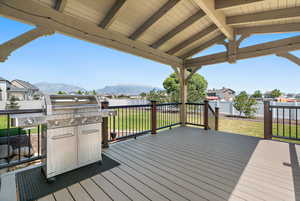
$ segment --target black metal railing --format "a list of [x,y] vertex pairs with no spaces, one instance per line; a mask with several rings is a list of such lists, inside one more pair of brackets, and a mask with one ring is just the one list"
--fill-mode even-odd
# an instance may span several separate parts
[[0,169],[34,161],[38,160],[42,158],[41,149],[41,125],[32,128],[22,129],[24,128],[13,127],[11,124],[11,115],[17,114],[36,113],[40,113],[44,110],[36,109],[38,110],[0,110],[0,158]]
[[151,130],[151,105],[147,104],[148,105],[136,105],[114,106],[109,106],[109,109],[113,109],[117,111],[117,115],[115,116],[109,117],[108,122],[108,135],[109,133],[108,139],[109,141],[113,141],[119,139],[127,138],[131,137],[135,137],[142,134],[149,133]]
[[298,140],[300,140],[300,128],[299,124],[300,120],[300,106],[283,106],[269,105],[269,117],[272,119],[269,121],[272,125],[269,128],[270,131],[273,137],[289,139]]
[[157,126],[156,130],[158,130],[166,128],[172,128],[172,126],[175,126],[180,124],[180,103],[164,103],[162,104],[157,104],[156,107],[157,122]]
[[204,103],[186,103],[186,110],[187,114],[186,117],[186,124],[190,125],[201,126],[205,127],[204,114]]
[[166,128],[170,128],[173,126],[179,125],[180,123],[179,111],[180,103],[170,103],[156,104],[156,102],[152,102],[152,104],[138,105],[112,106],[108,106],[109,109],[113,109],[117,111],[117,115],[108,118],[108,141],[112,141],[130,138],[149,133],[154,133],[158,130]]

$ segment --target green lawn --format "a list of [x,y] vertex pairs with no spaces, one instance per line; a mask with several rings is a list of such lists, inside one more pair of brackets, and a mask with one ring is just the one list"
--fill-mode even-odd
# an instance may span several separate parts
[[[7,126],[7,116],[5,115],[0,115],[0,137],[5,136],[7,136],[7,131],[8,133]],[[18,135],[19,131],[19,129],[17,128],[11,128],[9,129],[9,133],[12,137],[14,135]],[[31,133],[37,133],[37,128],[33,128],[32,130],[31,128]],[[28,131],[21,130],[21,134],[26,134]]]
[[[229,119],[227,118],[220,118],[219,126],[219,130],[221,131],[239,134],[253,136],[263,138],[264,128],[264,124],[263,122],[259,122],[248,120]],[[296,137],[296,126],[292,124],[291,129],[291,137],[297,138]],[[278,126],[279,130],[278,136],[283,136],[283,124],[279,124]],[[287,137],[289,136],[290,128],[288,125],[285,125],[285,136]],[[273,135],[277,135],[277,125],[273,123]],[[285,141],[297,143],[300,143],[300,141],[294,140],[284,140]],[[298,126],[298,137],[300,137],[300,126]]]

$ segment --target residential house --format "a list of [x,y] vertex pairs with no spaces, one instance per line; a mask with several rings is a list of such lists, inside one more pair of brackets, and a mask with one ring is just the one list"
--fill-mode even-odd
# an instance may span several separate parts
[[210,100],[215,100],[232,101],[234,99],[235,95],[236,92],[234,90],[227,88],[223,87],[222,89],[216,89],[208,90],[207,93],[207,99]]
[[0,78],[0,101],[6,101],[10,99],[11,97],[15,97],[19,100],[32,100],[41,95],[38,88],[28,82],[21,80],[15,80],[11,81],[11,82],[1,77]]

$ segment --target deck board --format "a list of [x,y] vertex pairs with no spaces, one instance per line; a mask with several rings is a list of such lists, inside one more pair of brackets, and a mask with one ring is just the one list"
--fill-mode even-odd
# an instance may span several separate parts
[[112,199],[99,187],[90,179],[87,179],[80,182],[82,186],[89,194],[93,199],[95,201],[112,201]]
[[62,201],[67,200],[84,201],[139,200],[159,200],[164,201],[169,200],[222,201],[226,200],[235,201],[277,201],[281,200],[296,201],[300,200],[300,169],[299,165],[300,153],[300,145],[260,139],[252,137],[211,131],[187,127],[189,128],[177,128],[159,133],[155,136],[146,136],[113,144],[105,151],[106,155],[119,162],[122,165],[80,182],[39,200],[51,200]]

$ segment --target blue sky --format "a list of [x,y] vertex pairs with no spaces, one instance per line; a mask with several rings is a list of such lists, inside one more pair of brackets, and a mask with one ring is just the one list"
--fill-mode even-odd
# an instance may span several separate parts
[[[40,38],[21,48],[14,52],[5,63],[0,63],[0,76],[10,80],[17,78],[29,81],[33,83],[40,82],[66,83],[80,86],[90,90],[101,88],[107,85],[126,84],[138,84],[162,88],[162,82],[172,71],[169,66],[158,63],[132,55],[72,38],[59,34]],[[224,86],[229,87],[237,91],[247,90],[250,93],[258,89],[265,91],[277,88],[285,92],[292,92],[300,93],[300,67],[290,61],[274,56],[266,56],[257,58],[239,61],[235,64],[224,63],[215,65],[206,66],[197,72],[205,77],[209,84],[209,88],[220,88]],[[33,28],[27,25],[0,17],[0,44]],[[295,33],[291,34],[277,34],[253,36],[242,43],[242,46],[246,46],[278,39],[298,35]],[[224,47],[217,45],[201,53],[203,55],[223,51]],[[293,54],[300,56],[300,51],[297,51]]]

